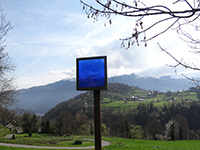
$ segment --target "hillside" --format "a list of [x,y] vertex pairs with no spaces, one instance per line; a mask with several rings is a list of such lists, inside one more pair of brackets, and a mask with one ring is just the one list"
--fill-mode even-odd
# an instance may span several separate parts
[[[188,102],[197,101],[197,94],[194,92],[189,91],[179,92],[167,92],[147,91],[136,87],[132,87],[124,84],[116,83],[111,83],[107,85],[109,86],[107,91],[101,91],[101,109],[103,110],[107,108],[111,108],[117,111],[125,111],[131,109],[137,108],[140,104],[149,103],[153,101],[155,106],[162,106],[167,103],[171,101],[177,102],[182,100],[183,101]],[[77,111],[78,112],[82,112],[86,114],[89,118],[92,118],[93,114],[93,92],[87,92],[74,97],[74,98],[67,101],[61,103],[57,105],[46,113],[44,117],[46,119],[55,119],[60,113],[65,112],[75,115]]]
[[[64,111],[65,112],[70,112],[71,114],[75,114],[76,112],[81,111],[85,112],[88,116],[93,117],[90,115],[94,115],[90,113],[93,111],[93,92],[91,91],[84,93],[77,96],[67,101],[62,102],[51,109],[45,114],[44,118],[48,119],[52,119],[56,117],[61,113]],[[101,100],[108,97],[113,98],[117,100],[118,98],[118,100],[124,97],[124,96],[128,96],[128,92],[131,92],[133,88],[124,84],[114,83],[111,84],[108,84],[108,90],[106,91],[101,91]]]
[[32,111],[33,112],[38,114],[39,113],[43,114],[44,113],[57,104],[61,102],[69,99],[83,92],[77,91],[76,92],[75,84],[73,81],[62,80],[62,81],[57,82],[43,86],[33,87],[28,89],[24,89],[17,91],[17,104],[19,108],[27,109]]
[[[69,99],[74,97],[83,92],[77,91],[76,90],[76,82],[74,81],[62,80],[57,82],[50,84],[47,85],[34,87],[27,89],[18,90],[17,92],[17,96],[16,98],[18,103],[18,107],[21,108],[30,110],[34,113],[38,114],[39,113],[43,114],[56,105],[63,101],[69,100]],[[171,91],[184,90],[188,89],[191,85],[190,85],[188,80],[184,79],[174,79],[169,76],[165,76],[160,78],[146,77],[139,77],[133,74],[129,75],[126,75],[109,78],[108,81],[110,83],[121,83],[126,84],[130,86],[136,86],[140,88],[153,91],[153,90],[164,91]]]
[[[128,138],[159,140],[200,140],[200,135],[199,131],[200,123],[200,100],[199,102],[200,94],[200,88],[190,88],[189,90],[180,92],[169,92],[148,91],[118,83],[110,83],[108,91],[102,91],[101,96],[102,134],[107,135]],[[93,104],[94,100],[93,96],[93,92],[86,92],[75,97],[65,102],[59,104],[47,112],[43,118],[44,122],[44,128],[47,125],[52,127],[51,133],[55,133],[80,134],[94,134],[93,128],[94,118]]]

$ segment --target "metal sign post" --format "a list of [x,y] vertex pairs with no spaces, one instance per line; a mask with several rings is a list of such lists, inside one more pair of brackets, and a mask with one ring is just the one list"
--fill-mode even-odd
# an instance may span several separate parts
[[99,57],[77,58],[77,90],[93,90],[94,92],[94,115],[95,135],[95,150],[100,150],[102,149],[101,136],[101,118],[100,99],[100,90],[107,90],[107,57],[105,56],[101,56]]
[[102,149],[101,140],[101,116],[100,101],[100,90],[94,90],[94,114],[95,130],[95,150],[100,150]]

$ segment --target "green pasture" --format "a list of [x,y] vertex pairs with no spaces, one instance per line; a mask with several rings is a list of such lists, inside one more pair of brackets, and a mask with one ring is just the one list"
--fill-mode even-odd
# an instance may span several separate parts
[[137,108],[137,106],[142,102],[136,101],[122,101],[124,100],[118,101],[120,100],[116,101],[114,100],[112,101],[108,100],[108,98],[107,98],[101,101],[101,106],[102,110],[104,108],[111,107],[115,109],[116,110],[120,110],[118,111],[122,110],[133,109]]
[[[124,138],[112,137],[102,137],[103,140],[111,142],[111,145],[104,147],[103,146],[103,150],[199,150],[200,146],[200,140],[195,140],[173,141],[164,141],[144,140],[128,139]],[[0,143],[11,143],[15,144],[34,145],[46,146],[61,147],[76,147],[73,144],[75,140],[82,140],[84,144],[76,146],[77,147],[94,146],[94,141],[88,140],[83,140],[83,138],[94,139],[94,137],[92,136],[82,136],[78,135],[66,136],[43,134],[33,134],[33,136],[28,138],[28,134],[21,134],[15,135],[16,139],[14,139],[6,138],[6,135],[10,135],[11,133],[10,131],[4,128],[0,128]],[[0,146],[0,150],[41,150],[43,149],[25,148],[18,148],[12,147]],[[44,149],[47,150],[51,150],[49,149]]]
[[200,141],[196,140],[186,141],[161,141],[143,140],[139,140],[120,138],[104,138],[104,140],[111,141],[112,143],[111,145],[103,148],[105,150],[199,150],[200,145]]
[[[104,98],[101,102],[101,107],[104,108],[111,107],[115,109],[116,110],[122,110],[133,109],[137,108],[138,105],[142,103],[149,103],[152,101],[154,101],[154,105],[160,107],[164,106],[166,104],[174,102],[179,102],[182,100],[186,102],[196,101],[198,100],[197,95],[195,92],[190,92],[186,91],[182,92],[172,92],[172,95],[170,96],[166,96],[166,93],[159,93],[155,96],[153,97],[148,95],[149,93],[148,91],[136,90],[132,93],[129,93],[129,96],[122,97],[121,100],[117,100],[108,98]],[[131,100],[131,96],[136,96],[141,100],[134,100],[136,101]],[[123,98],[130,98],[127,101],[123,100]],[[172,100],[169,99],[174,99],[174,101]]]
[[[199,150],[200,145],[200,141],[198,140],[179,141],[161,141],[143,140],[138,140],[121,138],[113,137],[103,137],[103,140],[110,141],[112,144],[108,146],[101,148],[104,150]],[[43,149],[25,148],[16,148],[10,147],[0,146],[0,150],[2,149],[3,150],[41,150]],[[44,149],[47,150],[51,150],[49,149]],[[38,140],[40,139],[38,136]],[[61,150],[63,149],[58,149]],[[81,135],[80,137],[82,137]]]
[[188,99],[194,100],[198,100],[197,95],[195,92],[182,92],[176,95],[178,96],[175,96],[179,99],[189,100]]
[[81,136],[75,136],[77,135],[69,136],[59,136],[44,134],[33,134],[32,137],[29,137],[28,134],[16,134],[15,137],[17,139],[13,139],[4,137],[0,137],[0,143],[9,143],[16,144],[29,145],[46,146],[63,147],[73,147],[76,140],[81,141],[82,141],[82,145],[75,145],[78,147],[90,146],[94,146],[94,141],[84,139],[87,137]]

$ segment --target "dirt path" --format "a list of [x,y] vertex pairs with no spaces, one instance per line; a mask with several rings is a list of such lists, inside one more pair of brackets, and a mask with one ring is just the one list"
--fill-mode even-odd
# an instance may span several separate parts
[[[45,149],[94,149],[95,147],[96,146],[81,147],[57,147],[43,146],[39,146],[25,145],[16,144],[6,143],[0,143],[0,146],[16,147],[25,148],[36,148],[40,149],[38,148],[42,149],[40,148]],[[105,146],[107,146],[111,144],[111,142],[106,141],[102,141],[102,147]],[[94,140],[92,139],[87,139],[90,140]]]

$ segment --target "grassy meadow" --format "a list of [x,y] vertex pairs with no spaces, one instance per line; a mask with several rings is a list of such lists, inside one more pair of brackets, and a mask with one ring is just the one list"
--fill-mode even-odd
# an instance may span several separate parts
[[105,150],[199,150],[200,145],[200,141],[195,140],[187,141],[161,141],[145,140],[123,139],[125,138],[104,138],[104,139],[112,142],[113,143],[109,146],[102,148]]
[[[21,134],[15,135],[15,139],[11,139],[5,136],[12,134],[9,130],[2,127],[1,129],[0,127],[0,143],[10,143],[15,144],[34,145],[44,146],[63,147],[77,147],[94,146],[94,141],[88,140],[83,140],[85,138],[92,139],[90,138],[94,139],[94,137],[90,136],[80,136],[76,135],[68,136],[57,136],[49,134],[33,134],[33,136],[28,138],[28,134]],[[144,140],[128,139],[124,138],[112,137],[102,137],[103,140],[111,142],[111,145],[101,148],[104,150],[199,150],[200,146],[200,140],[196,140],[168,141],[164,141]],[[0,146],[0,150],[42,150],[41,148],[37,149],[31,148],[22,148],[12,147]],[[73,144],[75,140],[82,140],[83,144],[77,146],[73,145]],[[44,149],[47,150],[51,150],[49,149]]]
[[[196,101],[198,100],[197,95],[195,92],[183,91],[185,92],[171,92],[171,94],[170,96],[166,96],[166,93],[162,93],[162,92],[159,93],[155,96],[148,96],[149,94],[149,92],[138,89],[131,93],[128,94],[130,95],[121,98],[121,100],[116,100],[108,98],[104,98],[101,102],[101,108],[111,107],[115,109],[116,110],[122,110],[133,109],[137,108],[138,105],[144,103],[148,103],[152,101],[153,101],[155,106],[161,107],[168,104],[172,102],[179,102],[182,100],[184,100],[186,102]],[[131,95],[132,96],[134,96],[139,97],[137,98],[141,100],[130,100]],[[175,100],[170,100],[172,98]],[[127,101],[123,99],[128,99]]]
[[[1,128],[0,131],[0,143],[11,143],[15,144],[34,145],[44,146],[63,147],[71,147],[73,150],[73,147],[77,147],[94,146],[94,141],[88,140],[83,140],[83,138],[88,138],[88,139],[93,138],[95,137],[89,136],[79,136],[75,135],[71,136],[58,136],[47,134],[33,134],[33,136],[28,138],[28,134],[21,134],[15,135],[16,139],[12,139],[5,137],[13,133],[8,130],[9,129]],[[199,150],[200,146],[200,140],[191,140],[169,141],[164,141],[146,140],[142,140],[130,139],[114,137],[102,137],[103,140],[111,142],[111,145],[101,148],[104,150]],[[22,148],[12,147],[0,146],[0,150],[42,150],[41,148],[37,149],[31,148]],[[76,146],[74,145],[73,144],[75,140],[82,140],[84,144]],[[47,150],[51,150],[49,149],[44,149]],[[63,149],[58,149],[61,150]]]
[[[112,144],[108,146],[101,148],[104,150],[199,150],[200,145],[200,141],[196,140],[180,141],[161,141],[143,140],[138,140],[121,138],[113,137],[103,137],[103,140],[110,141]],[[0,150],[2,149],[3,150],[41,150],[43,149],[25,148],[18,148],[10,147],[0,146]],[[38,140],[42,140],[39,138],[38,136]],[[44,149],[47,150],[51,150],[49,149]],[[58,149],[61,150],[63,149]],[[90,138],[89,136],[88,138]]]
[[89,146],[94,146],[94,141],[88,140],[83,139],[86,138],[85,136],[75,136],[77,135],[69,136],[56,136],[48,134],[33,134],[32,137],[29,137],[28,134],[16,134],[15,137],[17,139],[12,139],[4,137],[1,137],[0,139],[0,143],[8,143],[17,144],[28,145],[45,146],[62,147],[73,147],[75,146],[74,143],[76,140],[80,141],[80,140],[82,141],[82,145],[76,145],[76,147]]

